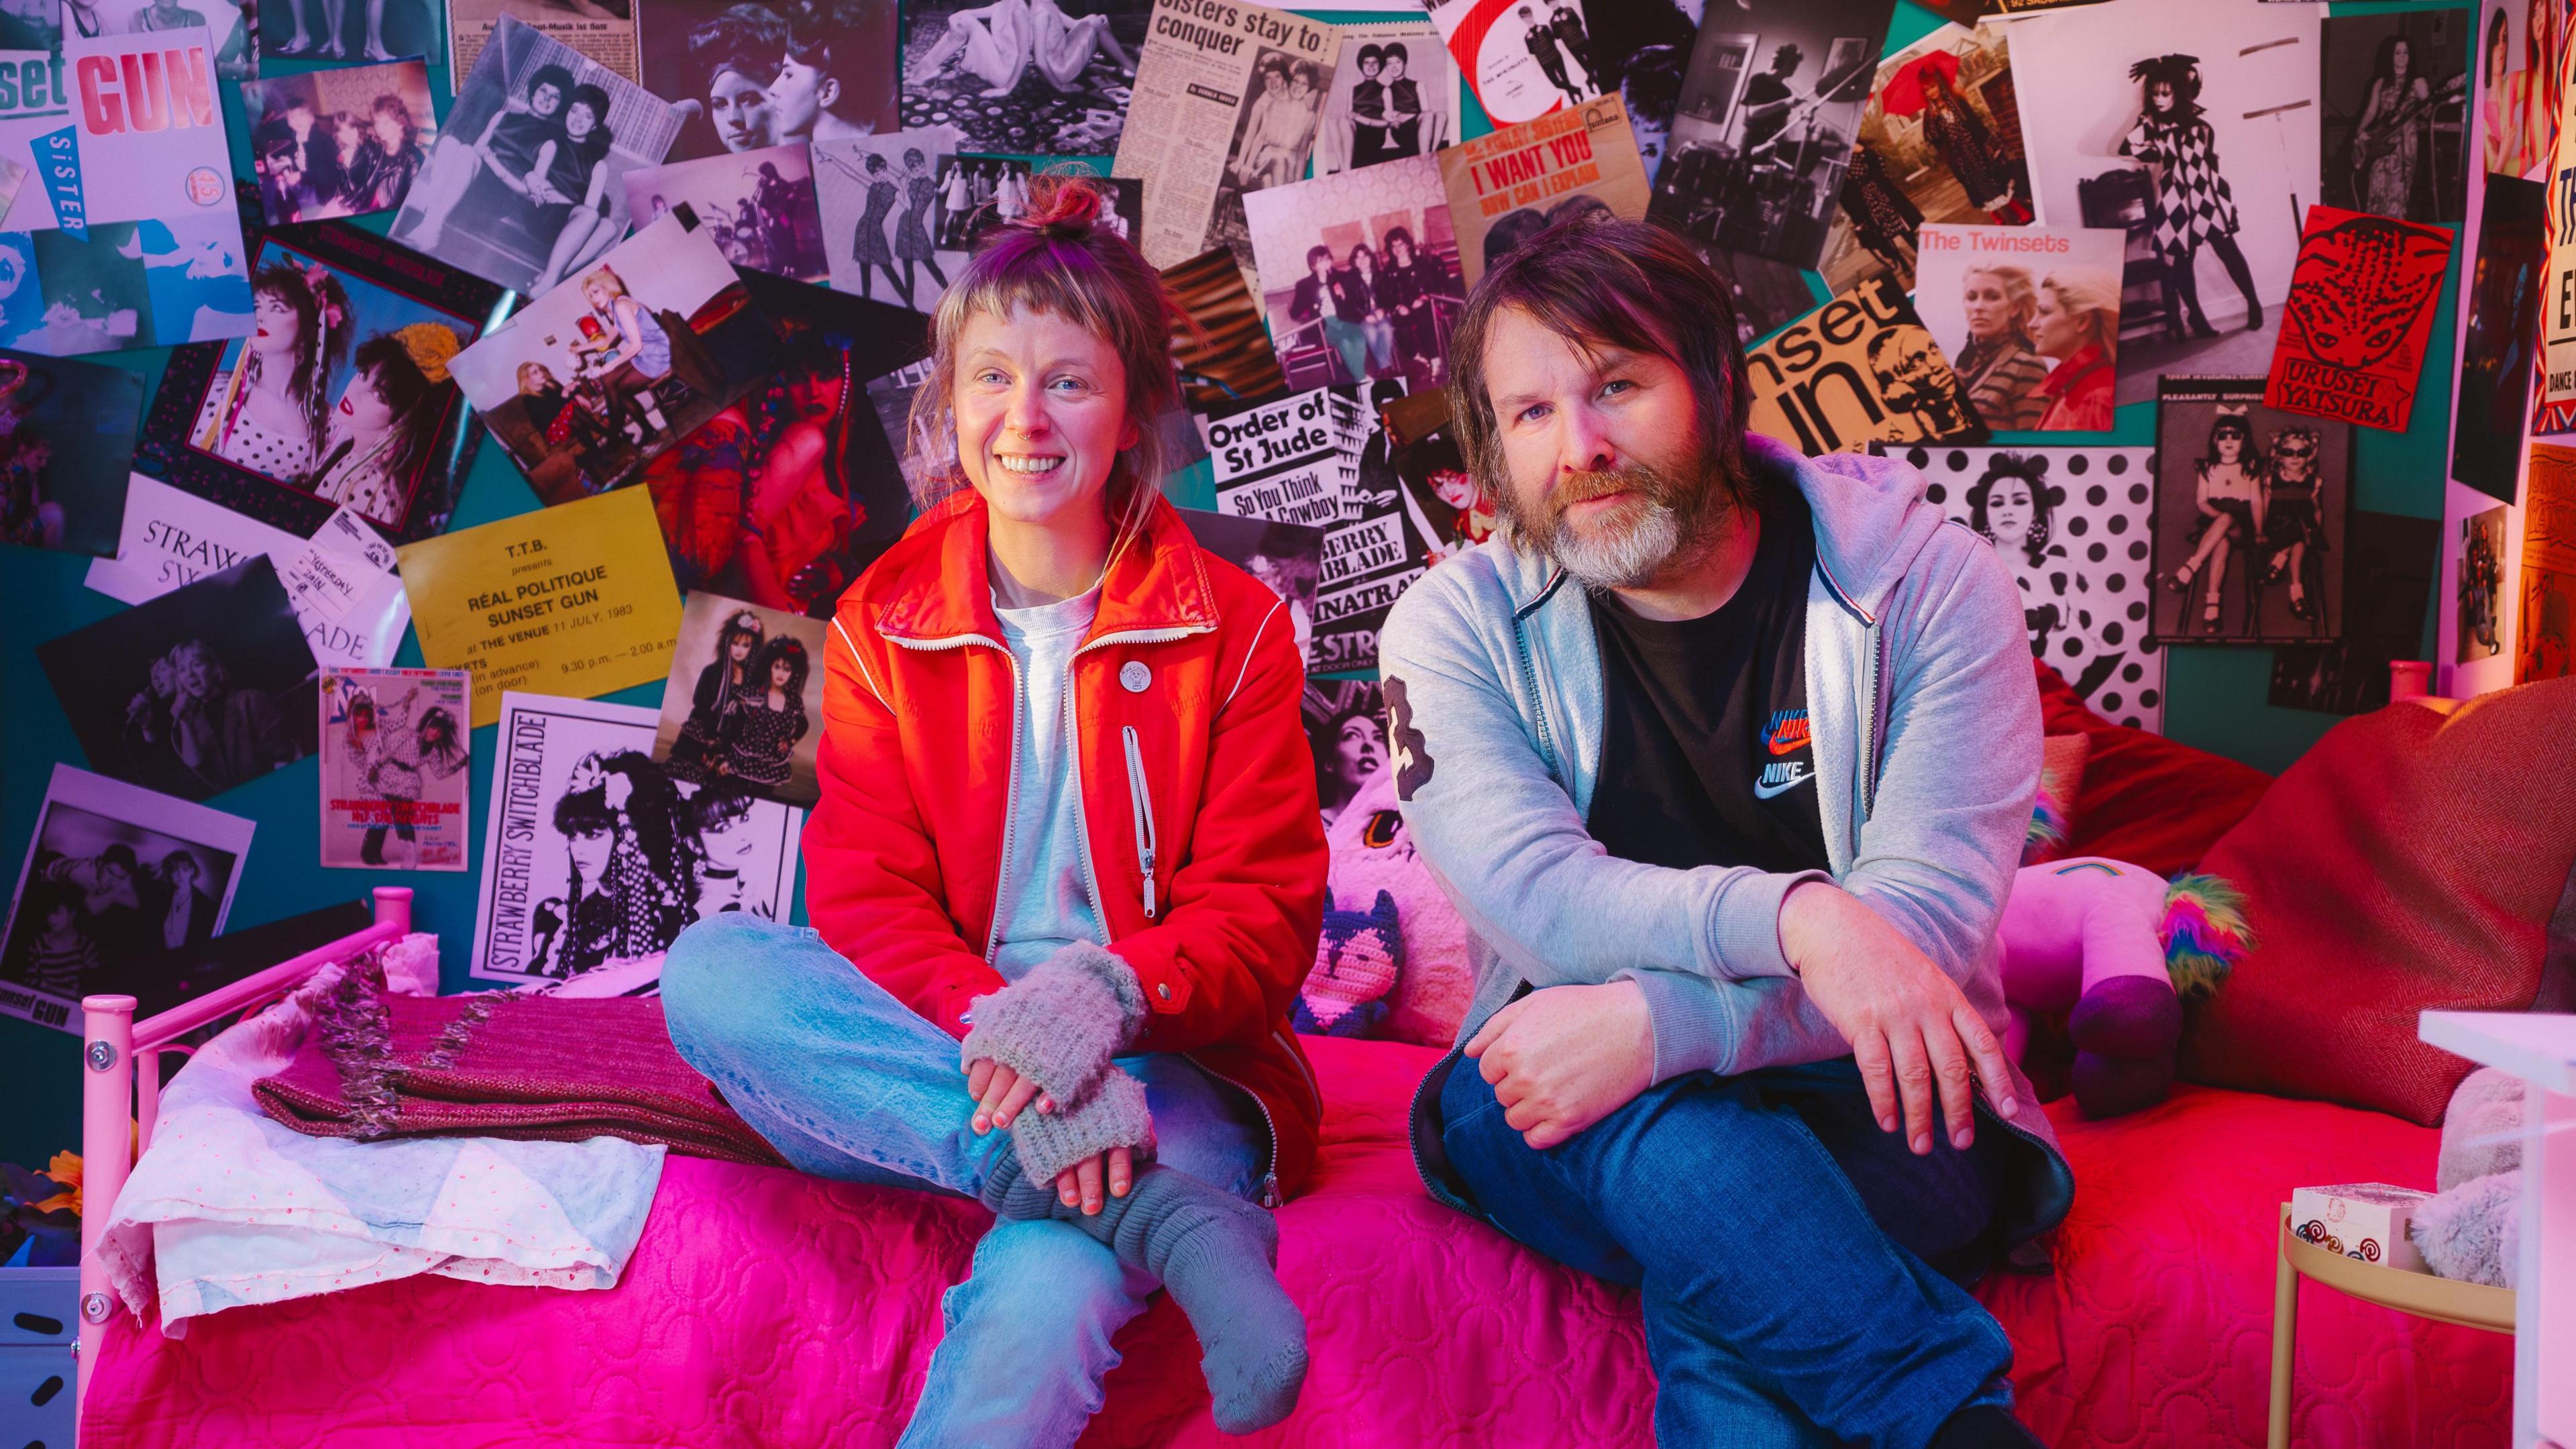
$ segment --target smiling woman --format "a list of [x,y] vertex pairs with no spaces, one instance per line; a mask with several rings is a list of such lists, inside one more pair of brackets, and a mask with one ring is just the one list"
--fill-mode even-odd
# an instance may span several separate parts
[[[1168,468],[1156,419],[1179,401],[1170,347],[1176,309],[1159,276],[1108,223],[1108,193],[1080,179],[1039,176],[1019,217],[996,226],[936,306],[932,355],[908,420],[923,516],[842,598],[826,643],[818,799],[804,842],[812,933],[734,916],[700,923],[670,948],[662,988],[674,1042],[800,1169],[826,1176],[905,1181],[977,1195],[999,1215],[929,1367],[912,1426],[922,1440],[1071,1445],[1100,1399],[1098,1344],[1144,1306],[1136,1286],[1159,1277],[1197,1326],[1218,1426],[1244,1434],[1292,1410],[1305,1372],[1304,1323],[1270,1269],[1276,1231],[1259,1208],[1296,1189],[1313,1161],[1322,1107],[1283,1008],[1315,960],[1327,854],[1299,718],[1304,669],[1287,606],[1274,591],[1202,549],[1157,487]],[[919,1085],[898,1095],[875,1089],[891,1071]],[[793,1010],[761,1005],[770,990],[793,993]]]

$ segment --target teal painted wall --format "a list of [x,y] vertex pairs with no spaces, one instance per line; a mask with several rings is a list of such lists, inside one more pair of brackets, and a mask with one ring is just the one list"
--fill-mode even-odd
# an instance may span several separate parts
[[[459,873],[324,870],[318,866],[318,761],[309,760],[209,801],[210,806],[257,821],[257,832],[228,922],[235,927],[259,924],[364,895],[376,884],[404,884],[414,888],[416,925],[441,936],[446,989],[463,990],[481,860],[480,813],[488,797],[495,728],[474,731],[472,869]],[[82,586],[87,558],[0,547],[0,868],[12,882],[26,853],[54,762],[86,763],[33,652],[39,643],[100,619],[123,606]],[[2268,707],[2269,649],[2178,648],[2168,665],[2166,734],[2277,774],[2336,722],[2335,716]],[[2360,430],[2355,507],[2439,519],[2451,413],[2453,302],[2460,269],[2456,246],[2412,427],[2404,434]],[[39,1167],[54,1151],[78,1148],[78,1039],[13,1018],[0,1018],[0,1159]],[[500,449],[483,447],[463,491],[454,526],[472,526],[534,509],[536,499]],[[2117,443],[2152,443],[2155,409],[2143,403],[2120,409]],[[1890,48],[1909,43],[1939,24],[1929,13],[1900,2]],[[248,174],[247,137],[238,90],[227,88],[225,103],[237,172]],[[130,368],[157,384],[165,349],[92,358]],[[1204,466],[1173,489],[1180,502],[1206,506],[1212,491]],[[617,702],[659,707],[661,686],[657,683],[605,696]],[[1463,136],[1492,129],[1470,96]],[[432,67],[432,86],[444,112],[449,93],[445,71]],[[406,641],[398,663],[422,664],[416,637]],[[2335,11],[2425,8],[2407,5],[2338,6]],[[2423,654],[2429,658],[2433,630],[2428,617]],[[1327,19],[1376,18],[1316,11]],[[272,73],[308,68],[281,61]],[[381,232],[384,217],[364,222]]]

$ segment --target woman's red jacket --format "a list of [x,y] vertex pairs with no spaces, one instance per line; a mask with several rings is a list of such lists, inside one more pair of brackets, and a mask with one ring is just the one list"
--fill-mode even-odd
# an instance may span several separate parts
[[[1092,628],[1067,669],[1092,893],[1114,951],[1138,973],[1151,1011],[1135,1051],[1176,1052],[1259,1098],[1272,1130],[1271,1200],[1294,1193],[1312,1169],[1322,1111],[1312,1072],[1288,1024],[1292,998],[1316,957],[1328,857],[1300,709],[1305,674],[1285,606],[1267,587],[1198,547],[1176,510],[1158,498],[1142,537],[1112,561]],[[809,920],[831,946],[921,1014],[961,1037],[970,1000],[1005,984],[989,963],[1015,761],[1020,686],[989,599],[986,508],[964,491],[924,515],[841,599],[826,642],[825,724],[819,754],[820,798],[804,834]]]

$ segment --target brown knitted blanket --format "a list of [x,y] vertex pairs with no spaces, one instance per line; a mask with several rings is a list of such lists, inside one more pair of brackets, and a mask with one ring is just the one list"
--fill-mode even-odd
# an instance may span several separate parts
[[433,998],[386,994],[371,973],[351,971],[323,1001],[301,1051],[285,1070],[255,1083],[255,1095],[269,1116],[305,1134],[370,1140],[428,1136],[473,1136],[570,1141],[608,1134],[697,1156],[764,1165],[786,1165],[778,1153],[721,1100],[712,1084],[678,1055],[670,1041],[659,997],[568,999],[489,992]]

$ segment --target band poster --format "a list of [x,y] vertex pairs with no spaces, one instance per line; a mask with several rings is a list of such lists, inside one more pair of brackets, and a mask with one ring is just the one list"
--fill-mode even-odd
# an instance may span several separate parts
[[1812,455],[1865,450],[1871,443],[1984,442],[1991,435],[1949,361],[1894,278],[1881,273],[1746,352],[1753,399],[1747,427]]
[[523,984],[574,977],[601,967],[656,958],[688,924],[730,911],[783,920],[792,906],[802,812],[724,784],[679,782],[652,759],[657,713],[647,708],[511,692],[501,702],[471,973],[473,978]]
[[2576,86],[2565,84],[2569,74],[2576,73],[2576,44],[2562,54],[2554,155],[2546,172],[2549,251],[2543,291],[2540,389],[2531,429],[2534,434],[2576,433]]
[[424,660],[432,668],[470,668],[478,674],[472,728],[497,721],[502,694],[516,686],[541,685],[587,696],[660,680],[668,674],[680,613],[678,592],[649,490],[629,488],[421,541],[399,551],[400,576],[412,602]]
[[1643,220],[1651,192],[1625,106],[1617,96],[1609,96],[1487,134],[1437,153],[1467,285],[1472,287],[1486,269],[1550,225],[1584,211],[1605,211],[1627,220]]
[[1153,13],[1111,175],[1146,181],[1144,223],[1137,245],[1156,268],[1175,266],[1218,244],[1228,246],[1246,266],[1253,261],[1241,209],[1241,194],[1304,178],[1342,39],[1333,27],[1276,9],[1211,0],[1160,0]]
[[2319,206],[2311,207],[2269,376],[2264,402],[2270,407],[2397,431],[2407,429],[2451,247],[2451,229]]
[[324,867],[463,871],[468,868],[470,672],[460,670],[325,668],[320,681],[320,862]]

